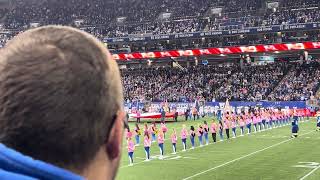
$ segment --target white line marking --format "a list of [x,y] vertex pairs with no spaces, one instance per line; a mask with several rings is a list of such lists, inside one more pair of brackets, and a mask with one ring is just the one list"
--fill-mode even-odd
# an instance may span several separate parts
[[313,173],[320,168],[320,166],[318,166],[318,167],[314,169],[306,175],[303,177],[299,179],[302,180],[303,180],[309,176]]
[[198,158],[188,157],[183,157],[183,159],[190,159],[194,160]]
[[300,165],[291,166],[293,167],[304,168],[309,168],[313,169],[317,168],[320,164],[316,162],[301,162],[297,163]]
[[[262,149],[251,153],[238,158],[232,160],[220,165],[206,170],[201,172],[188,177],[183,179],[184,180],[192,179],[193,178],[206,173],[210,171],[214,170],[227,165],[240,160],[250,156],[254,155],[258,153],[272,148],[280,145],[290,141],[294,139],[289,139],[278,143]],[[310,132],[300,135],[303,136],[311,133],[315,131],[310,131]]]
[[175,156],[177,157],[173,157],[165,159],[166,160],[174,160],[181,159],[183,157],[181,156]]
[[139,157],[135,157],[136,159],[140,159],[145,160],[145,158]]

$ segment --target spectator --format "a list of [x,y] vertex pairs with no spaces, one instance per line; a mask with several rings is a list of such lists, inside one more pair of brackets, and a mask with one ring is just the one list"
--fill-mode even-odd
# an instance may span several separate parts
[[116,63],[102,44],[90,35],[74,29],[65,27],[50,26],[31,30],[21,34],[10,43],[6,48],[2,49],[0,58],[2,62],[0,92],[0,143],[0,177],[7,179],[46,179],[50,180],[63,179],[114,179],[119,165],[123,132],[123,119],[125,115],[122,110],[123,102],[119,71]]
[[273,100],[283,101],[300,100],[308,100],[317,90],[319,86],[317,74],[319,74],[317,62],[301,66],[295,63],[280,63],[278,62],[265,65],[251,65],[241,69],[237,64],[221,64],[213,66],[202,66],[190,67],[185,70],[181,70],[166,68],[152,68],[136,70],[126,70],[122,72],[123,79],[125,99],[131,101],[151,101],[162,102],[166,101],[171,102],[195,102],[196,99],[204,99],[207,101],[226,101],[226,99],[234,101],[250,101]]

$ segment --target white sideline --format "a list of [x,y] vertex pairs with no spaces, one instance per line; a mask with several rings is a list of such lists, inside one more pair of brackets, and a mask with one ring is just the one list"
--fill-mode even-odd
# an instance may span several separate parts
[[320,168],[320,166],[318,166],[318,167],[314,169],[303,177],[299,179],[302,180],[303,180],[309,176]]
[[[191,179],[200,175],[204,174],[208,172],[219,168],[227,165],[240,160],[250,156],[254,155],[258,153],[269,149],[280,145],[290,141],[294,139],[289,139],[278,143],[265,148],[251,153],[238,158],[232,160],[225,163],[212,168],[206,170],[201,172],[185,178],[182,180],[186,180]],[[309,132],[301,135],[299,136],[303,136],[311,133],[315,131],[311,131]]]

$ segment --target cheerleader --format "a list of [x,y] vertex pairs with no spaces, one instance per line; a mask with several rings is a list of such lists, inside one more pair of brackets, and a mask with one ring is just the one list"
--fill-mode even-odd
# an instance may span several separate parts
[[159,131],[158,136],[158,145],[160,150],[160,154],[159,159],[163,159],[164,153],[164,145],[163,147],[164,143],[164,133],[161,131]]
[[276,122],[277,127],[281,127],[281,120],[279,112],[275,112],[275,116]]
[[280,118],[279,113],[275,112],[274,117],[275,115],[276,125],[277,127],[281,127],[280,124]]
[[144,147],[146,156],[146,160],[144,161],[150,161],[150,152],[151,142],[150,135],[147,133],[145,133],[144,138]]
[[284,112],[281,112],[282,126],[285,126],[286,124],[286,116]]
[[278,115],[279,117],[280,127],[283,127],[284,123],[284,117],[282,112],[280,111]]
[[285,127],[287,125],[288,117],[287,113],[285,112],[283,112],[283,122]]
[[270,123],[271,119],[270,113],[268,112],[267,111],[265,116],[266,120],[266,130],[271,129]]
[[210,144],[209,143],[208,132],[209,134],[209,129],[208,125],[206,121],[204,121],[204,128],[203,126],[204,132],[203,130],[205,139],[206,142],[206,145]]
[[152,142],[156,142],[156,136],[158,132],[157,127],[155,122],[153,122],[151,130],[152,136]]
[[176,154],[176,150],[177,136],[176,131],[177,130],[173,129],[173,132],[171,136],[171,140],[173,149],[173,153],[171,154]]
[[149,130],[148,126],[146,122],[144,125],[144,135],[145,133],[152,134],[150,132],[150,128]]
[[245,124],[244,117],[241,117],[240,115],[239,119],[239,123],[241,135],[239,136],[244,136],[244,128]]
[[195,128],[192,126],[191,125],[190,132],[190,138],[192,146],[191,149],[194,149],[195,145],[195,135],[196,137]]
[[317,117],[317,129],[315,130],[320,131],[320,111],[318,111],[316,115]]
[[132,166],[133,164],[133,156],[135,148],[134,141],[133,143],[132,138],[129,138],[127,141],[127,145],[129,160],[129,166]]
[[264,131],[266,128],[266,112],[265,114],[264,110],[262,110],[260,118],[261,118],[262,122],[262,129],[260,130]]
[[136,146],[139,146],[140,142],[141,129],[140,128],[138,124],[136,124],[135,130],[135,134]]
[[251,134],[251,127],[252,123],[251,125],[252,121],[252,120],[250,116],[251,115],[247,115],[246,120],[246,124],[248,132],[247,134]]
[[292,112],[288,112],[287,115],[287,125],[289,125],[293,116]]
[[201,148],[203,145],[203,133],[204,135],[203,129],[201,125],[198,125],[198,128],[197,133],[200,145]]
[[228,140],[230,138],[230,134],[229,127],[230,129],[230,124],[229,120],[225,120],[224,123],[224,127],[226,134]]
[[288,125],[289,119],[290,121],[290,116],[288,112],[286,112],[284,113],[285,117],[285,125]]
[[272,130],[272,128],[276,128],[275,123],[275,119],[276,119],[273,112],[271,112],[270,117],[270,122],[269,122]]
[[231,126],[233,135],[233,138],[236,138],[236,121],[234,118],[231,122]]
[[277,127],[281,127],[281,120],[279,114],[280,113],[275,112],[274,117],[275,115],[276,125]]
[[217,133],[216,135],[217,129],[217,125],[215,121],[212,121],[212,123],[210,129],[212,134],[213,142],[216,143],[216,137]]
[[219,121],[218,127],[219,129],[220,141],[223,141],[223,132],[224,128],[222,122],[223,121]]
[[186,125],[183,125],[181,132],[181,138],[183,146],[183,151],[186,151],[187,146],[186,145],[186,141],[188,134],[187,130],[186,129]]
[[256,114],[252,113],[251,116],[252,116],[252,120],[254,128],[254,133],[257,133],[257,118]]
[[261,115],[258,111],[256,115],[257,121],[257,127],[258,125],[257,129],[259,133],[260,132],[262,131],[262,120]]
[[132,139],[132,135],[133,136],[131,131],[130,130],[129,126],[127,129],[126,127],[126,137],[127,141],[129,138]]
[[161,130],[163,133],[165,139],[165,135],[168,129],[167,128],[165,123],[163,122],[161,122]]
[[287,112],[282,113],[284,114],[284,125],[286,126],[288,124],[289,116]]

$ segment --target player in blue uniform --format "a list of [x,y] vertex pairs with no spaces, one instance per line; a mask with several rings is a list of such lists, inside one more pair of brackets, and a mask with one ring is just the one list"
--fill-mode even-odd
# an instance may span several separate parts
[[297,121],[295,120],[293,121],[292,122],[292,136],[290,137],[294,138],[297,138],[298,136],[299,127]]

